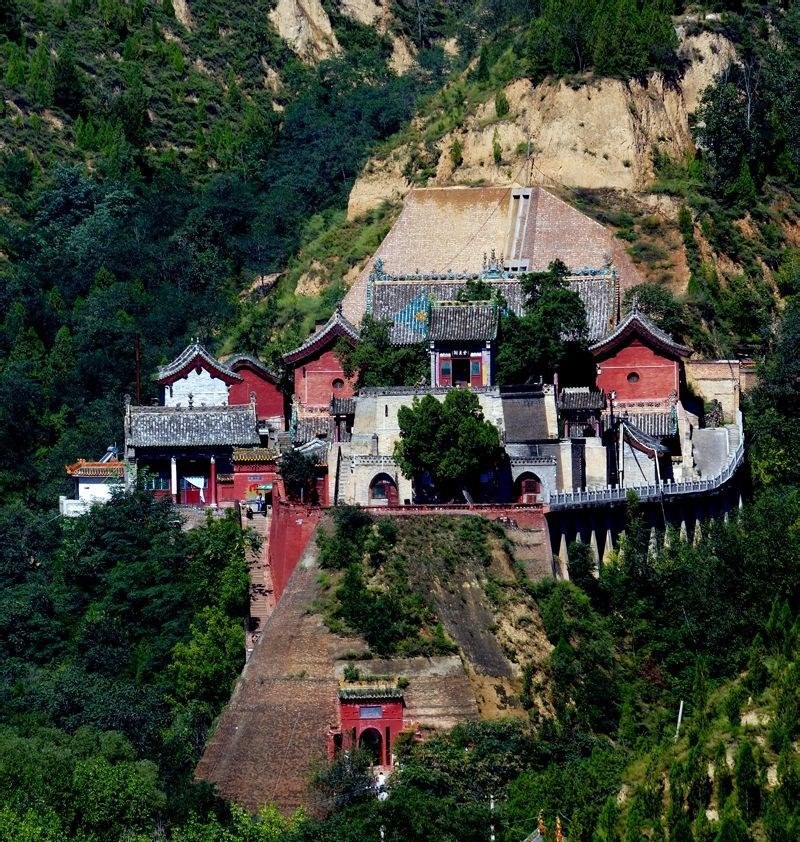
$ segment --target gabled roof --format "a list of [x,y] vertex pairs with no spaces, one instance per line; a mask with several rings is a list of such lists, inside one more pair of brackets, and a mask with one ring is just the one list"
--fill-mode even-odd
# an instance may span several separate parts
[[293,350],[283,355],[284,362],[292,364],[306,358],[331,344],[340,338],[344,338],[353,344],[357,343],[360,337],[358,329],[349,322],[342,314],[341,307],[337,307],[327,323],[316,331],[302,344]]
[[230,371],[237,372],[243,368],[250,368],[276,384],[278,380],[278,375],[271,370],[266,365],[253,355],[243,354],[236,354],[226,359],[225,364]]
[[357,701],[380,700],[395,700],[402,701],[405,697],[402,689],[395,687],[357,686],[355,687],[340,687],[338,694],[340,701]]
[[668,334],[659,328],[648,318],[636,309],[632,309],[628,314],[618,325],[615,329],[589,347],[590,352],[597,356],[611,352],[624,343],[632,336],[636,335],[668,355],[676,357],[687,357],[692,353],[692,349],[677,342]]
[[595,410],[604,408],[605,404],[605,392],[587,387],[564,387],[559,394],[558,401],[558,408],[565,410]]
[[430,314],[429,340],[434,341],[451,341],[482,342],[494,340],[497,335],[499,315],[497,306],[490,302],[449,302],[434,305],[431,309]]
[[66,473],[70,476],[75,477],[110,477],[119,478],[123,476],[124,471],[124,467],[122,462],[118,460],[98,461],[88,461],[84,459],[79,459],[75,464],[65,466]]
[[355,415],[356,401],[354,397],[343,398],[334,396],[331,400],[329,411],[330,415],[334,416],[351,415]]
[[[518,315],[523,315],[526,296],[519,276],[505,273],[498,277],[486,277],[484,273],[461,274],[437,274],[391,275],[374,271],[367,310],[375,319],[391,321],[391,339],[394,345],[406,345],[425,341],[430,325],[430,308],[437,302],[454,302],[469,280],[481,280],[489,286],[493,295],[501,296],[510,311]],[[580,296],[586,310],[589,341],[602,338],[616,322],[619,287],[617,276],[605,268],[586,267],[576,271],[566,279],[568,287]]]
[[196,339],[188,346],[170,363],[158,369],[156,380],[162,386],[168,385],[185,376],[194,368],[198,366],[205,368],[215,377],[224,381],[230,385],[237,382],[242,382],[242,378],[228,367],[212,356]]
[[180,407],[165,407],[129,406],[126,421],[126,445],[137,448],[146,447],[180,447],[256,445],[260,444],[255,410],[252,405],[234,405],[230,406],[184,408]]
[[278,452],[270,448],[258,447],[251,447],[249,448],[234,448],[232,456],[233,462],[238,463],[265,463],[275,461],[278,456]]

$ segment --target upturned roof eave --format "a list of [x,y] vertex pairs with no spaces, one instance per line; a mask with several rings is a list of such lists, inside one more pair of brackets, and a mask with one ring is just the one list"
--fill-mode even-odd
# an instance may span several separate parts
[[283,361],[289,364],[295,363],[312,355],[340,338],[344,338],[352,345],[356,345],[360,338],[358,330],[337,310],[324,326],[314,333],[301,345],[283,355]]
[[636,311],[633,311],[608,334],[589,346],[588,350],[595,356],[600,356],[613,350],[621,345],[632,335],[637,335],[671,356],[685,358],[694,353],[692,349],[677,342],[670,336],[655,325],[652,321]]
[[230,385],[243,381],[242,377],[217,360],[199,343],[195,342],[188,346],[170,363],[159,368],[155,378],[157,384],[165,387],[187,375],[190,370],[196,367],[198,359],[207,370]]

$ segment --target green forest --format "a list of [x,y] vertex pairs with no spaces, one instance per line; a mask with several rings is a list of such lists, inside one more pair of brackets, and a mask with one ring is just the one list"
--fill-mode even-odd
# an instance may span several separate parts
[[[386,840],[484,840],[492,822],[502,842],[522,842],[542,809],[550,828],[559,814],[568,840],[792,841],[800,837],[800,573],[796,543],[800,520],[800,254],[795,230],[800,211],[800,1],[682,3],[662,0],[390,0],[390,28],[382,34],[345,16],[333,0],[324,2],[342,51],[314,65],[300,61],[266,22],[273,0],[220,4],[190,0],[192,27],[181,23],[170,0],[0,0],[0,706],[0,838],[14,842],[304,842]],[[374,251],[398,210],[387,204],[354,223],[345,214],[350,186],[371,154],[414,143],[407,179],[424,185],[436,169],[439,140],[484,100],[508,110],[502,88],[515,78],[641,78],[653,70],[674,81],[681,73],[672,14],[723,34],[736,45],[739,60],[705,92],[692,126],[698,153],[677,161],[655,148],[655,191],[674,199],[691,279],[684,297],[654,286],[640,292],[640,304],[676,336],[709,353],[757,355],[762,381],[745,405],[753,494],[737,517],[705,527],[698,542],[670,541],[651,549],[634,499],[629,500],[627,538],[616,560],[594,576],[588,548],[572,547],[571,582],[514,583],[536,602],[553,649],[544,675],[527,670],[523,698],[529,718],[464,725],[421,746],[408,745],[386,803],[367,791],[360,759],[320,771],[309,812],[283,818],[269,805],[252,817],[192,780],[193,766],[243,664],[247,536],[228,518],[183,533],[174,510],[136,488],[78,520],[65,522],[54,512],[66,465],[121,441],[123,397],[135,391],[135,342],[141,340],[144,373],[171,358],[195,335],[216,351],[256,352],[272,364],[342,297],[346,273]],[[385,568],[398,595],[406,588],[387,535],[370,542],[357,518],[326,544],[328,568],[348,573],[328,618],[368,634],[387,597],[369,589],[358,570]],[[450,652],[446,636],[419,637],[434,618],[411,597],[399,601],[390,637],[375,640],[376,651]],[[593,191],[575,191],[572,201],[614,228],[635,255],[648,220],[608,206]],[[415,379],[421,362],[411,351],[401,358],[352,359],[367,385]],[[295,295],[296,281],[314,260],[333,266],[333,281],[314,299]],[[413,69],[399,77],[390,68],[391,36],[404,36],[416,51]],[[743,272],[723,280],[698,242],[697,231]],[[552,696],[553,717],[540,717],[529,702],[536,692]],[[681,698],[686,716],[677,741],[674,728]],[[145,376],[143,401],[156,396]]]

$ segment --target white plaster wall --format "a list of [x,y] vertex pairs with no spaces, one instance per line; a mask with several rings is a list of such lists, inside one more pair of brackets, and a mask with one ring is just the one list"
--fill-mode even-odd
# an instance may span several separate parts
[[555,396],[555,391],[553,386],[549,384],[545,384],[543,388],[544,396],[545,415],[547,424],[547,433],[549,438],[558,439],[559,433],[558,417]]
[[[393,454],[394,445],[400,436],[398,413],[401,406],[412,406],[414,395],[371,395],[357,398],[353,430],[353,444],[359,443],[359,447],[363,447],[365,442],[369,442],[373,433],[377,433],[380,456]],[[503,427],[502,403],[498,392],[478,393],[478,400],[484,416],[502,431]],[[443,401],[446,394],[435,394],[438,400]]]
[[585,459],[586,485],[587,489],[596,488],[605,488],[607,485],[607,452],[599,437],[587,437],[585,447]]
[[194,407],[228,405],[228,385],[220,379],[212,376],[210,372],[202,368],[199,374],[193,369],[186,377],[176,381],[170,386],[164,388],[164,406],[175,406],[179,404],[183,407],[188,407],[190,393]]
[[557,465],[553,463],[545,463],[537,464],[532,461],[530,465],[512,464],[511,468],[512,480],[515,482],[522,474],[529,473],[535,474],[541,480],[541,500],[545,502],[549,500],[550,494],[557,490]]
[[106,502],[111,499],[113,487],[115,486],[105,478],[80,478],[78,486],[78,499],[88,503],[101,502]]
[[392,477],[397,485],[399,504],[412,499],[412,481],[404,477],[399,468],[392,459],[386,456],[376,458],[359,455],[351,455],[349,445],[342,444],[342,458],[339,462],[339,478],[338,499],[344,503],[369,506],[369,486],[376,475],[384,473]]

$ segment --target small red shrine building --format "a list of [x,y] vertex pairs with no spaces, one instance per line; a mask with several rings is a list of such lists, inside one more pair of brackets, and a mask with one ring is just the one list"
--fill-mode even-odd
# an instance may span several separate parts
[[393,748],[396,738],[408,724],[404,720],[404,697],[402,689],[395,687],[356,687],[341,687],[338,694],[339,708],[339,726],[330,729],[328,735],[328,758],[333,759],[338,751],[356,747],[367,750],[371,755],[375,766],[393,766]]
[[347,378],[334,347],[342,339],[355,346],[359,339],[359,331],[342,315],[341,304],[326,323],[318,327],[304,343],[283,356],[284,362],[294,373],[294,396],[299,401],[300,411],[328,412],[332,398],[348,398],[354,396],[354,378]]
[[678,343],[635,308],[611,332],[590,346],[589,350],[594,357],[597,367],[596,387],[608,395],[615,392],[615,405],[620,407],[627,403],[631,404],[667,401],[671,396],[679,396],[681,379],[681,361],[691,355],[692,349]]

